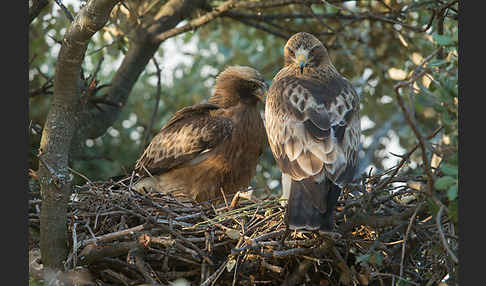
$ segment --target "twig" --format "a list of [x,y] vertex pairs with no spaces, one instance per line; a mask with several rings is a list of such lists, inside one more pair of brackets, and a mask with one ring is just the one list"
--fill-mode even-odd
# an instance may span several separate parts
[[307,272],[309,269],[313,264],[310,260],[305,260],[299,264],[289,277],[284,281],[283,285],[288,286],[299,285],[303,277]]
[[165,230],[166,231],[176,236],[176,237],[184,242],[197,252],[199,256],[201,256],[205,261],[211,265],[214,265],[214,263],[208,256],[204,254],[202,250],[193,243],[192,242],[188,240],[178,232],[175,231],[164,225],[159,224],[159,226]]
[[398,276],[402,277],[403,275],[403,265],[405,254],[406,244],[409,233],[414,220],[418,212],[422,205],[422,203],[420,203],[416,208],[412,216],[411,216],[409,224],[406,231],[405,236],[403,240],[401,257],[400,268],[400,275]]
[[29,91],[29,97],[32,98],[36,96],[42,95],[45,94],[53,94],[53,92],[54,91],[50,90],[53,86],[53,78],[49,78],[41,87],[32,91]]
[[441,49],[437,49],[431,54],[425,58],[422,62],[414,71],[411,78],[409,80],[400,82],[395,85],[394,88],[398,103],[407,122],[411,128],[413,132],[418,139],[421,150],[422,159],[423,163],[423,167],[428,179],[427,181],[428,191],[429,196],[433,199],[435,203],[441,206],[443,205],[435,196],[433,191],[434,179],[427,155],[426,150],[426,144],[424,139],[406,107],[402,97],[401,96],[399,90],[402,87],[413,84],[416,80],[426,73],[426,70],[421,70],[424,65],[438,53]]
[[[397,278],[413,285],[421,285],[419,284],[414,282],[406,279],[397,275],[390,273],[384,273],[376,272],[372,272],[371,274],[370,272],[370,277],[380,276],[384,276],[393,278],[393,279]],[[391,284],[394,285],[396,284]]]
[[200,286],[214,285],[214,284],[222,273],[229,261],[230,260],[227,260],[223,263],[222,263],[220,267],[210,276],[202,283],[201,282]]
[[314,12],[311,5],[310,4],[305,6],[309,7],[308,8],[308,9],[315,19],[316,19],[323,25],[332,33],[335,33],[334,29],[323,21],[319,16],[318,18],[318,15],[314,13]]
[[79,245],[78,246],[77,235],[77,230],[76,230],[78,223],[74,223],[73,226],[72,234],[73,244],[72,258],[73,260],[73,268],[76,268],[77,264],[77,252]]
[[138,270],[143,276],[146,282],[150,284],[157,285],[159,282],[153,277],[151,276],[156,276],[155,272],[151,269],[149,264],[148,266],[144,259],[142,253],[143,253],[141,248],[139,244],[137,244],[137,248],[130,251],[128,255],[133,257],[135,266],[136,266]]
[[146,132],[143,144],[144,150],[147,145],[149,141],[149,137],[151,133],[154,122],[158,111],[160,99],[161,97],[161,70],[157,61],[155,57],[153,57],[152,60],[156,68],[157,72],[157,91],[155,96],[156,100],[154,108],[152,115],[151,120],[146,130]]
[[379,129],[374,132],[373,137],[373,141],[366,150],[366,154],[364,158],[359,160],[359,164],[357,174],[361,174],[369,165],[371,162],[375,152],[380,146],[380,139],[387,136],[389,130],[393,128],[396,122],[403,122],[403,116],[399,113],[395,113],[392,117],[385,122]]
[[87,80],[88,84],[90,85],[92,81],[96,79],[97,75],[101,69],[102,62],[104,61],[104,57],[102,54],[101,57],[94,71]]
[[455,254],[453,253],[448,244],[443,231],[441,221],[441,217],[445,207],[443,206],[441,206],[437,214],[436,219],[436,225],[439,232],[442,244],[453,261],[457,264],[458,262],[458,260]]
[[271,29],[260,24],[253,22],[250,21],[244,18],[236,16],[228,16],[231,17],[233,19],[238,21],[249,26],[251,26],[255,28],[266,32],[286,40],[291,36],[289,35],[273,29]]
[[323,14],[315,13],[308,14],[300,13],[294,13],[290,14],[286,13],[270,14],[255,14],[243,13],[234,11],[224,12],[224,16],[235,17],[255,20],[262,21],[283,20],[290,19],[297,19],[314,18],[316,17],[320,19],[322,18],[341,19],[355,19],[354,16],[347,15],[340,13],[321,13]]
[[64,13],[68,19],[72,22],[74,21],[74,18],[71,13],[67,8],[62,2],[62,0],[55,0],[56,4],[61,7]]
[[69,167],[68,166],[69,171],[70,171],[76,174],[84,179],[89,183],[93,182],[89,179],[89,178],[77,171]]
[[90,243],[106,242],[111,241],[117,239],[122,236],[128,235],[145,230],[149,229],[153,226],[149,224],[143,224],[135,227],[103,235],[95,238],[84,240],[80,243],[80,246],[84,246]]
[[111,269],[106,269],[102,271],[101,270],[101,275],[110,277],[111,280],[115,280],[116,284],[121,285],[129,286],[133,284],[126,276],[121,273],[116,272]]

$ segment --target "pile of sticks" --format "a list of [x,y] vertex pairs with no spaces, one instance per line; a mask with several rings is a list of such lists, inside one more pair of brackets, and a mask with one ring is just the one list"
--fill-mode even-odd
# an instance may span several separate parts
[[[452,224],[446,216],[433,218],[430,214],[427,196],[422,189],[425,179],[421,177],[399,176],[393,169],[381,174],[365,176],[355,183],[345,188],[338,203],[336,214],[336,233],[328,235],[287,231],[285,220],[285,210],[276,194],[258,198],[250,192],[229,197],[222,201],[199,204],[157,193],[141,194],[130,189],[136,178],[129,176],[118,181],[90,182],[76,188],[69,205],[70,253],[65,265],[66,271],[87,271],[90,275],[90,285],[359,285],[437,285],[447,274],[452,275],[456,263],[448,252],[457,249],[457,236]],[[40,200],[30,200],[29,226],[38,227]]]

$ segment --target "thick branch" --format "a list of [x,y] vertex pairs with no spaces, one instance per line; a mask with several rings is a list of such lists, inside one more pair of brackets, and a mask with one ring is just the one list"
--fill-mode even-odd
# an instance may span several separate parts
[[116,103],[119,106],[103,106],[102,112],[92,106],[86,106],[79,116],[81,124],[79,125],[74,142],[74,147],[87,138],[95,138],[100,136],[117,120],[119,115],[129,96],[131,91],[139,76],[144,70],[146,66],[159,47],[160,43],[154,43],[151,38],[151,34],[167,31],[173,28],[179,23],[190,16],[195,10],[203,6],[205,0],[171,0],[164,5],[156,17],[157,22],[147,27],[140,26],[134,31],[135,40],[131,45],[120,66],[114,76],[107,94],[106,100]]
[[[218,17],[231,10],[247,8],[251,9],[262,8],[269,8],[283,6],[293,4],[306,4],[321,3],[320,1],[308,0],[280,0],[268,1],[256,2],[248,1],[232,0],[228,0],[211,11],[204,15],[191,21],[187,24],[181,27],[175,28],[164,33],[160,34],[153,39],[158,42],[191,30],[194,30],[201,26],[206,24]],[[239,20],[241,21],[241,17]]]
[[235,0],[230,0],[225,2],[219,6],[215,8],[210,12],[202,16],[191,21],[187,24],[181,27],[175,28],[160,34],[154,37],[153,39],[157,44],[169,38],[197,28],[203,25],[208,23],[223,13],[231,9],[238,7],[238,3],[241,1]]
[[90,38],[100,29],[104,26],[112,9],[118,0],[101,0],[97,1],[91,1],[81,10],[79,15],[66,32],[58,58],[54,81],[54,94],[51,105],[43,131],[40,146],[40,154],[45,162],[55,171],[55,179],[44,163],[39,165],[39,180],[43,197],[41,213],[41,232],[40,243],[43,263],[47,268],[62,269],[62,261],[67,257],[67,204],[71,191],[71,176],[68,169],[69,148],[76,126],[75,110],[79,96],[79,85],[81,66]]

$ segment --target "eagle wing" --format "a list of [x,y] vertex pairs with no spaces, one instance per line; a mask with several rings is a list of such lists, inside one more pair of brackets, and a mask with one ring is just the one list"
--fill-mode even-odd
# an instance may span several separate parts
[[293,75],[277,78],[270,88],[267,97],[265,117],[268,139],[274,156],[282,171],[296,181],[300,181],[307,178],[324,175],[336,184],[340,186],[350,181],[353,177],[357,162],[357,155],[359,147],[360,126],[359,117],[359,98],[353,86],[343,77],[337,74],[333,77],[322,80],[312,78],[298,77]]
[[186,164],[196,164],[204,160],[209,152],[223,141],[231,136],[232,128],[232,124],[229,118],[218,116],[211,116],[210,111],[220,108],[216,105],[207,103],[186,107],[176,112],[169,121],[153,139],[137,162],[135,168],[139,173],[146,174],[147,170],[150,174],[158,174],[179,166]]

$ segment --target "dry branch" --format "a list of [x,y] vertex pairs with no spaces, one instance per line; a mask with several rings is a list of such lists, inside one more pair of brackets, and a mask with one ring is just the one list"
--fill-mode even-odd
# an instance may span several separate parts
[[[182,277],[194,285],[253,285],[257,281],[279,285],[297,285],[306,279],[314,281],[326,280],[332,285],[361,281],[383,283],[403,279],[414,285],[424,285],[430,281],[438,283],[445,275],[432,275],[437,272],[448,273],[447,259],[455,260],[453,244],[444,244],[445,237],[455,239],[442,226],[442,220],[438,222],[428,218],[427,208],[421,207],[428,199],[428,193],[412,189],[407,185],[393,187],[394,182],[425,181],[423,177],[401,174],[402,163],[392,169],[378,174],[369,175],[354,183],[354,187],[342,194],[336,212],[337,236],[322,236],[316,233],[288,232],[284,222],[284,210],[278,199],[271,198],[239,201],[232,210],[223,200],[205,204],[198,204],[158,193],[141,195],[131,190],[131,185],[139,180],[138,176],[132,175],[114,182],[101,182],[87,181],[83,186],[77,186],[76,201],[71,201],[69,207],[71,231],[78,247],[71,247],[71,257],[78,257],[77,265],[89,269],[93,275],[104,282],[122,285],[135,285],[144,283],[168,285],[175,279]],[[34,200],[29,206],[33,218],[37,217]],[[446,248],[438,259],[436,248]],[[413,200],[401,200],[411,194],[415,195]],[[432,258],[434,262],[433,268],[430,263]]]

